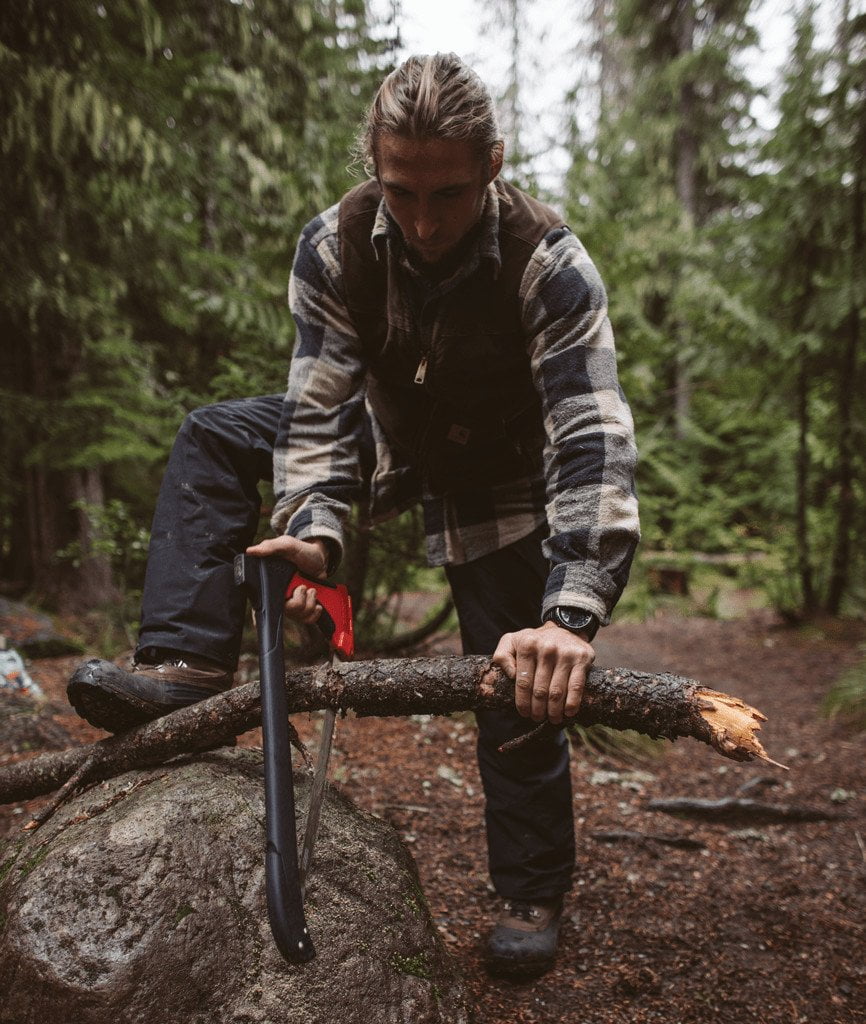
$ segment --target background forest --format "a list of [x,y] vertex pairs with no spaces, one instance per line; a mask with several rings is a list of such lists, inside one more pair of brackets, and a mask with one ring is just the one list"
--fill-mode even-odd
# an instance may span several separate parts
[[[284,294],[295,240],[302,225],[352,183],[350,144],[372,90],[400,53],[401,4],[374,15],[363,0],[6,0],[0,8],[0,338],[0,576],[4,592],[68,613],[112,606],[134,620],[152,508],[169,446],[184,412],[212,400],[282,390],[294,339]],[[757,123],[744,54],[755,42],[756,0],[573,0],[573,16],[587,26],[591,76],[578,59],[558,141],[570,164],[558,185],[542,189],[585,242],[607,283],[624,387],[638,426],[644,548],[630,593],[639,605],[648,566],[714,556],[765,590],[768,602],[791,617],[863,615],[866,608],[866,390],[863,378],[866,295],[866,18],[846,1],[827,9],[801,4],[771,129]],[[537,0],[467,1],[467,17],[492,15],[513,66],[500,101],[512,152],[510,179],[538,191],[539,154],[524,151],[518,58]],[[411,517],[386,530],[369,552],[368,591],[399,588],[411,578],[405,548],[419,549],[420,532]]]

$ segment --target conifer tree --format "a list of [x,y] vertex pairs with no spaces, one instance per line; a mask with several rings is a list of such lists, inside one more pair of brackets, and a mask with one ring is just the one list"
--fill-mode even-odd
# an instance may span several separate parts
[[754,313],[739,299],[736,266],[739,225],[745,206],[746,158],[754,90],[740,67],[744,50],[755,38],[746,20],[750,2],[619,0],[610,6],[595,2],[593,25],[604,41],[608,65],[597,128],[577,141],[575,162],[567,182],[568,221],[585,240],[608,286],[625,388],[636,414],[641,452],[640,485],[646,538],[650,545],[723,549],[760,531],[760,511],[752,500],[742,501],[773,457],[765,448],[759,461],[738,459],[743,436],[761,432],[761,414],[754,409],[754,389],[745,385],[743,358],[759,329]]
[[776,393],[780,413],[797,431],[792,473],[791,529],[782,533],[787,563],[795,573],[799,588],[787,596],[791,611],[838,613],[861,577],[865,559],[853,540],[865,530],[862,514],[866,468],[863,458],[862,327],[864,312],[864,227],[862,154],[864,150],[863,19],[858,22],[843,9],[834,50],[820,50],[816,44],[815,6],[807,3],[799,11],[791,56],[785,72],[779,124],[762,152],[767,167],[756,196],[762,210],[754,226],[760,272],[754,300],[774,310],[771,356],[781,370]]
[[120,497],[142,515],[150,507],[166,447],[184,410],[207,399],[282,389],[293,335],[284,289],[299,227],[322,205],[337,198],[346,178],[345,154],[387,43],[371,42],[363,0],[183,2],[176,0],[9,0],[0,10],[0,147],[4,170],[0,209],[8,229],[0,239],[3,267],[0,325],[4,336],[2,395],[3,474],[0,497],[0,556],[4,573],[57,605],[87,607],[111,598],[110,561],[99,555],[87,506],[98,512],[107,495]]

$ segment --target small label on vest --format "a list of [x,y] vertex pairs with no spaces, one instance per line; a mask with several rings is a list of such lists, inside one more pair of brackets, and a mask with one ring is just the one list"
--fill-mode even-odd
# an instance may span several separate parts
[[447,440],[463,445],[468,443],[471,433],[469,429],[464,426],[457,424],[452,424],[447,435]]
[[428,357],[425,354],[422,358],[418,366],[414,380],[415,384],[423,384],[426,377]]

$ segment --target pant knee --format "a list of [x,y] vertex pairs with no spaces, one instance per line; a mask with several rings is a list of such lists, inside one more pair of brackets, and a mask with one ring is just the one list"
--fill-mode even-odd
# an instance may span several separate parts
[[253,456],[261,465],[261,479],[270,478],[273,447],[283,397],[275,395],[243,399],[228,400],[200,407],[190,412],[185,418],[178,432],[176,443],[180,448],[203,449],[219,459],[228,458],[233,462]]
[[181,424],[177,436],[191,438],[224,433],[225,425],[231,420],[231,402],[225,401],[196,408],[187,414]]

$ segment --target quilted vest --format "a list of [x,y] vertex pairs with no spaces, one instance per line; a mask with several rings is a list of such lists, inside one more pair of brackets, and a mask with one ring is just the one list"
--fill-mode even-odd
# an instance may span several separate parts
[[367,397],[392,449],[418,470],[431,494],[482,487],[540,473],[544,434],[541,404],[532,380],[525,333],[522,328],[518,290],[529,259],[547,232],[564,224],[554,210],[501,181],[499,244],[503,263],[496,277],[485,264],[455,287],[414,312],[409,326],[404,319],[410,303],[400,303],[401,317],[392,302],[399,288],[407,286],[406,271],[393,260],[377,257],[370,238],[382,194],[377,183],[370,180],[352,189],[341,201],[339,213],[340,258],[348,312],[360,338],[368,362]]

